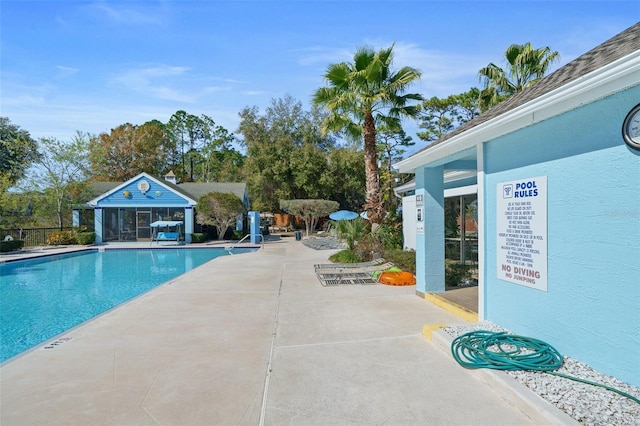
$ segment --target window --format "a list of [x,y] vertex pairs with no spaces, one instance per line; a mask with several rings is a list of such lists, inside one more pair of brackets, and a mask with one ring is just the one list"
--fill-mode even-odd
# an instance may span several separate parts
[[477,194],[450,197],[445,199],[445,259],[446,269],[445,280],[447,286],[457,286],[477,283],[478,269],[478,244],[477,221]]

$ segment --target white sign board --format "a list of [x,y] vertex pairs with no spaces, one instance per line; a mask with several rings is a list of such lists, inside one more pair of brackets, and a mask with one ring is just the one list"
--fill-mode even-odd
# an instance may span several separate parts
[[515,181],[499,183],[497,187],[497,204],[496,208],[497,232],[497,275],[499,279],[545,291],[547,291],[547,177],[543,176]]
[[424,225],[423,194],[416,194],[416,228],[417,234],[424,234]]

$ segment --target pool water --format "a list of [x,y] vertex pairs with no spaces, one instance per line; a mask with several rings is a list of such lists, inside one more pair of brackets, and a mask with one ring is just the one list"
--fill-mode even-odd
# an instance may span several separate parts
[[[0,264],[0,362],[12,357],[45,341],[77,325],[219,256],[228,255],[227,251],[221,248],[207,249],[110,249],[102,251],[93,250],[5,263]],[[256,249],[234,249],[234,253],[252,251]]]

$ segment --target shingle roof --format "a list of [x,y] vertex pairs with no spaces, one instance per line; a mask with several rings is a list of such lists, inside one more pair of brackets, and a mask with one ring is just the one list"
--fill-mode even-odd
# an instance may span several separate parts
[[186,182],[176,185],[168,183],[172,187],[177,187],[178,190],[182,190],[189,194],[193,199],[198,200],[203,195],[213,192],[231,193],[234,194],[244,201],[246,197],[246,183],[237,183],[221,182],[207,183]]
[[550,74],[534,85],[511,97],[461,126],[419,151],[422,152],[446,141],[457,135],[465,132],[490,120],[507,113],[511,110],[526,103],[542,96],[566,84],[640,49],[640,22],[639,22]]

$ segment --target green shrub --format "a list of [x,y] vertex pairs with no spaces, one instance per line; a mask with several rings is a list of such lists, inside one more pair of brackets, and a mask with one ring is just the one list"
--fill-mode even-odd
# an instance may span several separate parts
[[473,266],[460,264],[456,262],[447,262],[445,266],[445,284],[451,287],[455,287],[465,283],[471,280],[472,276],[471,269],[474,268]]
[[354,251],[356,251],[364,261],[369,261],[375,258],[383,257],[384,252],[384,248],[377,232],[370,232],[365,234],[358,240],[356,245]]
[[358,241],[370,232],[370,228],[368,222],[363,219],[358,217],[358,218],[349,221],[345,220],[337,221],[334,223],[338,239],[345,241],[349,249],[353,251]]
[[383,257],[387,261],[392,262],[398,267],[404,271],[410,272],[415,275],[416,271],[416,264],[415,251],[411,250],[407,251],[399,249],[394,249],[392,250],[386,250]]
[[385,250],[402,249],[403,245],[403,240],[402,223],[400,222],[384,221],[378,228],[376,231],[379,239],[383,246]]
[[96,238],[96,233],[94,232],[77,232],[76,237],[78,244],[83,245],[87,245],[92,244],[95,242]]
[[4,240],[0,241],[0,252],[8,252],[22,249],[24,246],[24,241],[22,240],[9,240],[5,241]]
[[47,239],[46,244],[49,245],[67,245],[78,244],[76,237],[72,231],[56,231],[51,233]]
[[194,243],[203,243],[205,240],[205,234],[203,233],[192,233],[191,236],[191,242]]
[[246,235],[244,231],[242,230],[234,230],[233,232],[232,239],[235,240],[240,240]]

